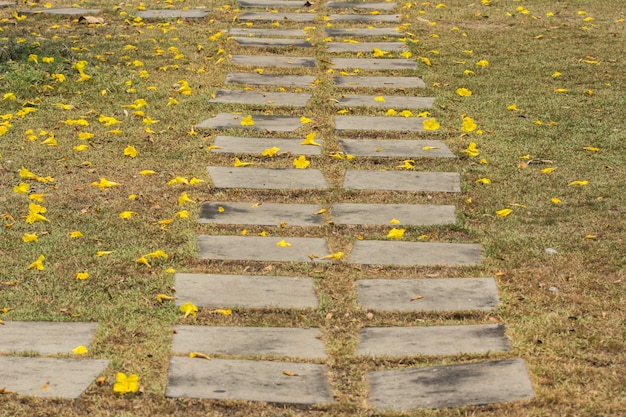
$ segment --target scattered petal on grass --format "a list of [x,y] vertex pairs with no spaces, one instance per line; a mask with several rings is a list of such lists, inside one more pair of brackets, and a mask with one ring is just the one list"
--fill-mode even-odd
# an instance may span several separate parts
[[127,375],[119,371],[116,375],[116,383],[114,384],[113,391],[116,393],[124,395],[124,394],[137,392],[139,388],[138,379],[138,375],[134,374]]
[[294,158],[293,164],[296,169],[305,169],[309,167],[310,163],[310,161],[308,161],[304,155],[302,155],[295,159]]
[[466,154],[471,157],[475,157],[479,155],[479,152],[477,148],[477,144],[474,142],[470,142],[468,146],[469,147],[462,152],[466,153]]
[[253,165],[253,163],[249,162],[243,162],[237,158],[235,156],[234,161],[234,166],[237,167],[244,167]]
[[584,149],[591,152],[599,152],[600,149],[596,147],[589,146],[582,148]]
[[135,260],[136,263],[145,265],[150,268],[151,268],[151,266],[148,260],[145,256],[143,256]]
[[562,201],[558,198],[554,197],[550,199],[553,204],[557,204],[557,205],[562,203]]
[[423,129],[429,131],[434,131],[439,129],[440,125],[435,118],[431,118],[429,119],[425,119],[423,122]]
[[313,132],[306,135],[305,140],[300,143],[302,145],[308,145],[317,146],[321,146],[319,143],[315,142],[316,133],[314,132]]
[[402,169],[411,170],[415,169],[414,163],[416,162],[413,160],[404,160],[402,165],[397,166],[394,168],[398,169]]
[[510,209],[504,209],[496,211],[497,216],[501,218],[505,217],[511,214],[512,212],[512,210]]
[[103,177],[101,177],[99,182],[94,182],[90,185],[98,187],[102,190],[104,190],[107,188],[116,187],[114,186],[119,186],[120,184],[110,181]]
[[541,170],[542,173],[547,174],[554,172],[557,168],[558,167],[548,167]]
[[96,254],[99,257],[105,256],[110,254],[114,252],[115,251],[97,251]]
[[190,357],[188,358],[199,358],[209,360],[211,360],[211,357],[205,354],[198,352],[190,352],[188,356]]
[[184,318],[188,317],[190,315],[195,316],[198,311],[198,309],[194,304],[190,302],[185,303],[179,307],[180,312],[184,313]]
[[275,156],[280,150],[280,148],[276,147],[271,147],[273,148],[269,148],[265,149],[262,153],[262,156],[271,157]]
[[76,279],[79,280],[85,280],[89,278],[89,273],[87,272],[80,272],[76,274]]
[[119,213],[119,217],[123,219],[130,219],[132,216],[136,214],[136,212],[130,211],[124,211]]
[[392,239],[402,239],[404,235],[405,231],[405,229],[399,229],[394,227],[388,232],[387,237],[387,238]]
[[69,233],[70,238],[74,239],[78,238],[83,237],[83,233],[79,231],[73,231]]
[[518,110],[517,105],[514,103],[510,105],[505,108],[510,111],[514,111]]
[[80,345],[78,346],[72,350],[72,353],[75,354],[80,355],[87,354],[88,352],[88,350],[86,346]]
[[169,296],[165,294],[158,294],[157,296],[157,300],[159,303],[163,303],[163,301],[168,300],[174,300],[175,298],[176,297]]
[[491,184],[491,180],[487,178],[481,178],[477,180],[476,179],[476,183],[487,184]]
[[30,242],[35,242],[38,240],[38,236],[39,235],[35,234],[24,233],[23,237],[22,238],[23,242],[27,243]]
[[178,198],[178,205],[182,205],[186,203],[191,203],[191,204],[195,203],[195,201],[189,198],[186,192],[183,192]]
[[586,180],[576,180],[578,181],[573,181],[568,185],[571,186],[584,186],[588,185],[588,181]]
[[232,310],[230,309],[213,309],[215,310],[211,310],[208,312],[213,313],[220,314],[224,316],[228,316],[232,315]]
[[339,259],[345,254],[342,252],[335,252],[337,253],[330,254],[319,258],[320,260],[331,259]]
[[470,117],[465,116],[467,117],[463,117],[463,122],[461,130],[464,132],[471,132],[477,129],[477,125],[474,120]]
[[464,88],[458,88],[456,91],[457,94],[462,97],[468,97],[472,95],[472,91],[468,89]]
[[313,122],[313,120],[304,116],[303,115],[300,119],[300,123],[303,124],[307,124]]
[[45,269],[43,262],[45,260],[45,256],[44,255],[40,255],[37,260],[30,264],[27,268],[28,269],[36,269],[40,271]]
[[135,158],[138,154],[138,152],[134,146],[130,145],[128,145],[124,150],[124,152],[123,152],[125,156],[129,156],[131,158]]

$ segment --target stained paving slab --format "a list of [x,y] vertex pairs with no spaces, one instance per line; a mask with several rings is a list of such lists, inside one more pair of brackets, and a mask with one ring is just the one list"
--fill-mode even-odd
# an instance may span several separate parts
[[370,10],[393,10],[396,6],[396,2],[370,2],[354,1],[340,2],[330,1],[326,3],[326,7],[331,8],[349,9]]
[[[198,235],[197,239],[199,259],[249,261],[272,262],[327,262],[319,259],[329,254],[326,238],[267,237],[257,236],[250,236]],[[278,243],[283,240],[291,246],[278,246]]]
[[215,98],[208,101],[210,103],[230,103],[256,105],[281,106],[304,107],[311,98],[311,94],[301,93],[275,92],[268,92],[241,90],[230,90],[220,89],[215,92]]
[[321,339],[320,329],[314,328],[241,327],[229,326],[220,327],[214,326],[175,326],[171,350],[175,353],[186,354],[193,352],[199,352],[210,355],[216,354],[246,356],[267,356],[315,359],[323,359],[327,357],[324,343]]
[[458,173],[454,172],[401,171],[350,170],[347,170],[344,176],[343,188],[357,190],[375,190],[429,192],[460,192],[460,177]]
[[148,10],[138,11],[135,15],[136,17],[140,17],[143,19],[164,19],[187,18],[204,18],[209,14],[205,10],[193,9],[188,10],[166,9],[160,10]]
[[407,45],[403,42],[361,42],[357,43],[341,42],[327,42],[326,45],[327,52],[332,53],[355,52],[372,52],[374,48],[387,52],[403,50],[407,48]]
[[0,325],[0,352],[4,353],[21,352],[35,352],[42,355],[63,354],[70,354],[73,349],[80,345],[85,346],[89,345],[99,324],[86,322],[48,322],[14,321],[5,321],[4,325]]
[[209,360],[178,357],[170,357],[168,380],[165,393],[166,397],[201,398],[205,399],[226,400],[258,401],[272,403],[310,405],[332,403],[333,397],[326,376],[328,370],[326,365],[286,362],[215,359]]
[[405,356],[430,355],[481,354],[491,352],[502,352],[510,350],[510,343],[505,334],[506,326],[497,324],[481,325],[426,326],[398,327],[367,327],[360,330],[358,334],[357,355],[368,356],[393,356],[400,357]]
[[[364,308],[378,311],[401,312],[426,311],[487,311],[495,309],[499,302],[498,290],[494,278],[486,277],[479,278],[425,278],[403,279],[371,279],[357,280],[357,287],[358,301]],[[417,296],[424,298],[413,299]]]
[[380,76],[338,76],[333,78],[335,83],[338,87],[347,88],[359,88],[363,87],[382,88],[395,88],[399,89],[410,88],[424,88],[425,84],[422,79],[415,77],[402,77]]
[[246,36],[250,37],[259,36],[287,37],[304,37],[309,35],[306,30],[300,29],[284,29],[262,28],[231,28],[228,33],[232,36]]
[[251,189],[280,190],[293,190],[328,189],[328,185],[323,175],[319,169],[291,169],[269,168],[233,167],[208,166],[207,169],[213,181],[214,187],[219,189],[228,188]]
[[206,202],[202,204],[199,217],[198,223],[211,224],[254,225],[271,226],[277,226],[283,224],[290,226],[320,226],[323,221],[323,216],[315,214],[322,209],[322,205],[312,204],[263,203],[237,202]]
[[287,8],[305,8],[306,1],[299,0],[293,1],[295,0],[238,0],[238,5],[243,8],[265,8],[267,7],[278,8],[282,7]]
[[363,37],[373,36],[396,37],[403,37],[407,35],[404,32],[397,29],[397,27],[369,27],[367,28],[326,28],[325,32],[327,36],[336,37],[350,37],[354,36]]
[[524,359],[507,360],[409,369],[370,372],[366,375],[371,387],[370,400],[375,408],[383,410],[409,410],[419,408],[445,408],[487,404],[531,399],[534,395]]
[[311,22],[315,19],[316,15],[311,13],[283,13],[261,12],[245,12],[238,16],[237,20],[241,22],[253,21],[271,21],[288,22],[290,21],[295,22]]
[[12,6],[13,6],[17,3],[14,1],[0,1],[0,8]]
[[23,15],[38,14],[58,15],[77,16],[89,14],[97,14],[101,12],[101,9],[96,9],[73,7],[66,8],[60,7],[56,8],[36,8],[19,11],[18,13]]
[[330,21],[343,22],[368,23],[395,23],[400,22],[400,15],[389,15],[381,14],[377,15],[365,14],[333,14],[328,16]]
[[398,220],[400,225],[409,226],[438,225],[437,224],[455,224],[455,207],[451,205],[429,205],[407,204],[373,204],[351,203],[335,203],[332,207],[332,220],[335,224],[358,225],[387,225],[394,226],[389,222],[393,219]]
[[363,157],[388,157],[411,158],[457,158],[447,146],[444,142],[435,140],[417,140],[413,139],[409,140],[373,139],[339,139],[339,143],[346,153],[356,156]]
[[311,87],[316,80],[316,76],[296,75],[262,74],[251,73],[228,73],[226,79],[226,83],[231,83],[247,85],[266,86],[300,87]]
[[446,266],[471,266],[480,265],[482,248],[480,244],[454,243],[424,242],[389,241],[362,240],[364,241],[356,241],[348,259],[348,263],[366,265],[431,266],[439,265]]
[[333,58],[331,66],[335,69],[353,69],[376,70],[391,70],[412,69],[416,69],[416,62],[408,59],[386,58]]
[[425,118],[415,117],[385,116],[381,117],[373,116],[335,116],[334,122],[336,131],[362,131],[366,130],[371,131],[399,131],[424,132],[423,123]]
[[0,356],[0,385],[7,393],[11,392],[24,396],[29,396],[51,398],[78,399],[81,395],[107,367],[110,361],[106,360],[46,358]]
[[273,56],[247,55],[233,55],[231,59],[235,64],[243,66],[266,67],[294,68],[298,67],[309,68],[313,68],[316,66],[316,62],[315,58],[309,57]]
[[238,43],[240,46],[257,47],[269,48],[272,47],[287,47],[310,48],[314,46],[309,41],[302,39],[279,38],[243,37],[231,37],[231,39]]
[[[212,153],[254,154],[260,155],[267,149],[275,147],[279,148],[278,156],[284,153],[288,153],[300,155],[321,155],[321,147],[301,144],[304,139],[258,138],[226,136],[217,136],[213,145],[220,147],[211,149]],[[324,142],[318,139],[317,142],[321,144]]]
[[244,114],[220,113],[216,116],[199,123],[194,127],[197,129],[234,129],[257,130],[265,130],[275,132],[292,132],[303,126],[300,122],[300,117],[292,116],[269,116],[257,114],[251,115],[254,123],[252,126],[241,126],[242,118],[249,115]]
[[304,277],[266,276],[229,275],[211,274],[199,274],[177,273],[175,276],[176,304],[181,305],[186,302],[190,302],[199,307],[220,308],[229,308],[234,307],[247,308],[315,309],[319,306],[315,292],[313,279]]
[[379,95],[380,96],[351,95],[347,95],[338,99],[338,102],[334,103],[335,107],[360,107],[364,106],[369,107],[405,109],[432,108],[435,99],[431,97],[419,97]]

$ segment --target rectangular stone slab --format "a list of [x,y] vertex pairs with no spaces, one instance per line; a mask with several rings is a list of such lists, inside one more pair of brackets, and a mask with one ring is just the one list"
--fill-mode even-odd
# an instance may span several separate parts
[[370,27],[366,28],[326,28],[325,31],[326,35],[333,37],[354,36],[362,37],[373,36],[398,37],[404,37],[406,34],[402,31],[398,30],[397,27]]
[[332,221],[336,224],[361,225],[387,225],[392,226],[389,222],[393,219],[399,220],[401,226],[417,226],[443,224],[455,224],[455,207],[451,205],[429,205],[407,204],[371,204],[349,203],[335,203],[332,207]]
[[269,7],[276,8],[274,7],[295,8],[304,8],[304,2],[300,0],[295,1],[291,0],[239,0],[238,5],[242,8],[264,8]]
[[342,131],[368,130],[373,131],[400,131],[423,132],[423,124],[424,118],[414,117],[410,117],[390,116],[386,117],[366,116],[335,116],[335,131]]
[[4,388],[8,392],[13,392],[23,396],[30,396],[50,398],[78,399],[81,395],[107,367],[110,361],[106,360],[78,359],[39,358],[31,357],[16,357],[0,356],[0,388]]
[[353,14],[333,14],[328,16],[329,20],[331,21],[368,23],[372,23],[376,22],[393,23],[400,22],[400,15],[387,15]]
[[[213,145],[221,148],[211,149],[211,152],[216,153],[256,154],[261,155],[265,149],[276,147],[280,149],[279,154],[286,152],[301,155],[321,155],[321,147],[308,145],[300,145],[304,139],[288,139],[266,138],[233,137],[227,136],[217,136]],[[318,139],[318,141],[321,145],[324,142]]]
[[435,99],[431,97],[390,96],[382,95],[385,101],[378,101],[374,99],[381,96],[348,95],[338,99],[340,100],[333,105],[336,107],[357,107],[362,106],[383,108],[406,109],[432,108]]
[[419,408],[427,408],[431,409],[479,405],[530,399],[534,396],[524,359],[513,359],[478,363],[370,372],[366,375],[371,387],[370,400],[375,408],[383,410],[409,410]]
[[289,190],[328,189],[328,185],[323,175],[319,169],[287,169],[273,168],[227,167],[209,166],[207,169],[213,181],[215,188],[230,188],[253,189],[280,190]]
[[87,14],[97,14],[101,12],[101,9],[94,9],[75,7],[68,7],[66,8],[61,7],[57,8],[37,8],[24,10],[17,12],[21,15],[40,14],[56,15],[79,16]]
[[139,11],[134,15],[143,19],[162,19],[185,18],[204,18],[209,14],[203,10],[187,10],[165,9],[161,10],[147,10]]
[[[477,310],[486,311],[495,309],[499,301],[498,291],[494,278],[452,278],[376,279],[356,280],[357,287],[358,301],[364,308],[379,311],[407,312],[420,311],[470,311]],[[413,301],[411,299],[418,295],[424,297]]]
[[[356,156],[367,157],[388,157],[411,158],[457,158],[443,141],[431,140],[388,140],[366,139],[340,139],[339,143],[346,153]],[[424,150],[424,147],[429,147],[433,149]]]
[[[266,262],[327,262],[318,259],[329,254],[326,238],[311,238],[247,236],[199,235],[197,239],[199,259],[255,261]],[[277,246],[277,242],[284,240],[292,246]],[[310,257],[313,253],[317,258]]]
[[241,121],[245,114],[219,113],[214,117],[199,123],[194,127],[197,129],[233,129],[256,130],[266,130],[274,132],[293,132],[302,126],[299,117],[291,116],[269,116],[257,114],[253,114],[252,119],[255,125],[249,126],[242,126]]
[[393,10],[396,6],[396,2],[368,2],[354,1],[340,2],[330,1],[326,3],[326,7],[331,8],[353,9],[368,10]]
[[248,356],[269,356],[314,359],[323,359],[327,357],[324,343],[320,338],[321,334],[319,328],[307,328],[248,327],[186,326],[175,326],[171,349],[173,353],[186,354],[193,352],[199,352],[210,355],[214,354]]
[[[320,226],[323,220],[323,216],[314,214],[323,208],[321,205],[311,204],[302,204],[270,203],[257,204],[248,202],[206,202],[202,203],[198,222],[202,224],[220,224],[277,226],[283,223],[289,226]],[[0,329],[0,336],[2,333],[2,329]],[[223,211],[218,209],[223,207]]]
[[361,329],[358,334],[357,355],[368,356],[394,356],[439,355],[478,354],[492,352],[502,352],[510,350],[510,343],[505,334],[506,326],[497,324],[481,325],[429,326],[395,327],[384,327],[380,328],[368,327]]
[[388,52],[402,50],[407,48],[407,45],[403,42],[362,42],[358,43],[340,42],[327,42],[326,44],[327,52],[332,53],[355,52],[372,52],[374,47],[375,48]]
[[243,66],[266,67],[270,67],[293,68],[297,67],[314,68],[316,64],[315,58],[309,57],[273,56],[264,56],[256,55],[252,56],[246,55],[232,55],[232,60],[235,64]]
[[312,278],[276,276],[257,276],[177,273],[175,277],[176,297],[176,305],[180,306],[188,301],[199,307],[226,308],[238,307],[245,308],[315,309],[319,306]]
[[269,86],[298,87],[311,87],[316,80],[316,76],[294,75],[262,74],[251,73],[228,73],[226,79],[226,83],[233,83],[246,85]]
[[359,170],[347,170],[344,177],[343,188],[347,189],[362,190],[380,190],[403,191],[426,192],[460,192],[460,177],[458,173],[454,172],[399,171],[381,171]]
[[169,367],[165,397],[197,398],[223,400],[257,401],[271,403],[310,405],[331,403],[333,399],[330,387],[326,378],[327,369],[325,365],[285,362],[216,359],[208,360],[179,357],[171,357]]
[[88,346],[93,338],[98,324],[87,322],[41,322],[19,321],[5,321],[4,325],[0,325],[0,353],[35,352],[42,355],[65,354],[71,354],[72,350],[80,345]]
[[379,265],[418,266],[436,265],[457,266],[470,266],[481,265],[481,244],[425,242],[387,241],[362,240],[364,241],[356,241],[350,254],[348,264]]
[[238,44],[242,46],[257,47],[291,47],[310,48],[313,46],[309,41],[302,39],[278,38],[262,38],[258,37],[254,38],[248,37],[232,37],[231,39],[238,43]]
[[311,13],[282,13],[260,12],[245,12],[238,16],[237,20],[241,22],[252,21],[272,21],[287,22],[291,21],[296,22],[311,22],[315,19],[316,15]]
[[299,29],[279,29],[267,28],[269,29],[261,28],[231,28],[228,33],[233,36],[246,36],[250,37],[257,36],[289,37],[303,37],[308,36],[307,30]]
[[305,107],[312,94],[299,93],[277,92],[269,92],[238,90],[228,90],[220,89],[215,92],[216,98],[209,100],[209,103],[232,103],[256,105],[282,106]]
[[14,1],[0,1],[0,7],[5,7],[12,6],[16,4]]
[[404,59],[386,58],[332,58],[332,67],[335,69],[354,69],[377,70],[391,70],[412,69],[416,69],[416,62],[411,60]]
[[338,76],[333,78],[336,86],[344,88],[358,88],[362,87],[383,88],[424,88],[425,84],[422,79],[415,77],[398,77],[376,76]]

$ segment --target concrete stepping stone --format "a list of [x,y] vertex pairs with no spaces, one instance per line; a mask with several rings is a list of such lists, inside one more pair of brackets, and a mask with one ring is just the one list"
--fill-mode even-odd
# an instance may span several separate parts
[[[328,254],[328,246],[325,238],[268,237],[252,236],[198,235],[198,259],[251,261],[272,262],[325,262],[327,261],[318,259]],[[278,242],[285,240],[291,246],[278,246]]]
[[524,359],[513,359],[478,363],[383,371],[369,372],[367,376],[371,387],[370,400],[374,407],[381,410],[409,410],[419,408],[445,408],[487,404],[529,399],[534,396]]
[[390,157],[413,158],[457,158],[443,142],[435,140],[393,140],[361,139],[339,139],[339,143],[346,153],[356,156],[365,157]]
[[368,10],[393,10],[396,6],[396,2],[368,2],[354,1],[340,2],[330,1],[326,3],[326,7],[330,8]]
[[356,241],[348,259],[349,264],[374,265],[423,266],[435,265],[452,266],[470,266],[481,265],[481,244],[422,242],[389,241],[364,240]]
[[251,116],[255,125],[249,126],[242,126],[241,121],[245,114],[219,113],[216,116],[199,123],[194,127],[197,129],[233,129],[256,130],[265,130],[275,132],[293,132],[301,127],[300,118],[293,116],[270,116],[255,114]]
[[310,405],[331,403],[333,399],[330,387],[325,376],[328,370],[325,365],[287,362],[215,359],[210,360],[194,359],[182,357],[171,357],[165,396],[170,397],[198,398],[220,400],[260,401],[270,403]]
[[347,95],[339,99],[339,101],[335,103],[335,107],[357,107],[361,106],[400,109],[432,108],[435,99],[431,97],[419,97],[397,96],[387,96],[383,95],[384,101],[380,101],[375,98],[382,96]]
[[277,38],[262,38],[258,37],[254,38],[250,37],[231,37],[231,39],[238,43],[240,46],[269,48],[270,47],[287,47],[310,48],[314,46],[308,41],[303,39]]
[[407,327],[383,327],[379,328],[367,327],[360,330],[358,334],[357,355],[366,356],[398,356],[435,355],[479,354],[491,352],[502,352],[510,350],[509,340],[505,334],[506,327],[503,325],[492,324],[488,325],[423,326]]
[[323,359],[327,357],[324,343],[320,338],[320,329],[311,328],[242,327],[226,326],[222,327],[212,326],[175,326],[171,350],[175,353],[186,354],[193,352],[199,352],[210,355],[214,354],[248,356],[269,356],[314,359]]
[[16,4],[15,1],[0,1],[0,8],[6,7],[13,6]]
[[305,1],[298,0],[294,1],[292,0],[239,0],[238,3],[241,8],[265,8],[269,7],[276,8],[280,7],[289,8],[305,8]]
[[220,89],[215,92],[215,98],[208,101],[210,103],[231,103],[255,105],[303,107],[304,107],[311,98],[311,94],[301,93],[275,92],[267,92],[240,90],[228,90]]
[[232,36],[263,36],[286,37],[302,37],[309,36],[306,30],[300,29],[279,29],[267,28],[269,29],[261,28],[231,28],[228,33]]
[[372,52],[374,47],[383,51],[397,51],[408,48],[404,42],[395,42],[361,42],[357,43],[341,42],[327,42],[326,45],[327,52],[332,53],[355,52]]
[[363,87],[382,88],[396,88],[400,89],[409,88],[424,88],[425,84],[422,79],[415,77],[397,77],[375,76],[338,76],[333,78],[336,86],[344,88],[359,88]]
[[78,399],[81,395],[107,367],[110,361],[106,360],[45,358],[0,356],[0,388],[4,388],[6,392],[12,392],[22,396],[29,396],[51,398]]
[[89,322],[40,322],[18,321],[5,321],[4,325],[0,326],[0,353],[33,352],[43,355],[64,354],[71,354],[72,350],[78,346],[88,346],[93,338],[98,324]]
[[407,35],[404,32],[397,29],[397,27],[369,27],[367,28],[326,28],[325,32],[327,36],[336,37],[350,37],[354,36],[361,37],[375,36],[388,37],[403,37]]
[[332,67],[335,69],[358,69],[373,70],[416,69],[416,62],[408,59],[384,58],[381,59],[377,58],[334,58],[332,61]]
[[363,170],[347,170],[344,177],[343,188],[357,190],[377,190],[400,191],[427,192],[460,192],[460,177],[458,173],[454,172],[403,171],[385,171]]
[[269,21],[290,22],[288,21],[297,22],[311,22],[315,19],[316,15],[311,13],[283,13],[261,12],[247,12],[238,16],[237,20],[241,22]]
[[[373,279],[357,280],[356,284],[359,304],[365,309],[378,311],[399,312],[432,311],[487,311],[495,309],[499,302],[498,292],[495,279],[484,277],[482,278],[431,278],[399,279]],[[421,300],[413,298],[417,296],[422,296]]]
[[295,169],[232,167],[210,166],[207,169],[213,181],[214,187],[220,189],[228,188],[251,189],[278,190],[307,190],[314,189],[323,190],[328,189],[328,185],[323,175],[319,169]]
[[391,225],[390,221],[394,219],[398,220],[402,226],[419,226],[428,225],[451,224],[455,224],[455,207],[451,205],[429,205],[407,204],[372,204],[350,203],[335,203],[332,207],[332,220],[335,224],[356,225]]
[[69,7],[67,8],[61,7],[57,8],[37,8],[20,11],[18,12],[20,15],[43,14],[52,15],[56,15],[77,16],[89,14],[97,14],[101,12],[101,9],[94,9],[75,7]]
[[323,221],[323,217],[315,214],[322,209],[322,205],[310,204],[262,203],[238,202],[205,202],[201,206],[198,222],[202,224],[223,224],[246,225],[278,226],[284,223],[289,226],[320,226]]
[[319,306],[312,278],[276,276],[257,276],[177,273],[175,277],[176,303],[179,307],[186,302],[190,302],[199,307],[222,308],[238,307],[245,308],[315,309]]
[[400,15],[384,15],[356,14],[333,14],[328,16],[330,21],[345,22],[372,23],[377,23],[381,22],[388,23],[393,23],[400,22]]
[[334,120],[335,130],[340,132],[345,131],[361,131],[365,130],[376,131],[400,131],[423,132],[423,124],[424,118],[414,117],[397,117],[355,116],[335,116]]
[[195,9],[186,10],[168,9],[163,9],[161,10],[148,10],[138,11],[135,15],[136,17],[140,17],[143,19],[167,19],[190,18],[205,18],[208,14],[205,10]]
[[235,64],[243,66],[266,67],[294,68],[298,67],[307,68],[314,68],[316,64],[315,58],[309,57],[276,56],[267,56],[255,55],[251,56],[247,55],[232,55],[232,60]]
[[[264,150],[274,147],[278,147],[280,149],[279,153],[289,153],[301,155],[321,155],[321,147],[300,144],[304,139],[259,138],[220,136],[217,136],[213,145],[218,147],[210,150],[213,153],[256,154],[261,155]],[[321,144],[324,142],[318,140]]]
[[226,79],[226,83],[231,83],[247,85],[266,86],[300,87],[312,87],[312,85],[316,80],[316,76],[296,75],[262,74],[252,73],[228,73]]

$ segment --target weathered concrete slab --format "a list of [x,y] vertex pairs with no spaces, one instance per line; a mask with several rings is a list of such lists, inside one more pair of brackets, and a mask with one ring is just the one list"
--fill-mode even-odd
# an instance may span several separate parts
[[335,131],[342,131],[368,130],[373,131],[400,131],[423,132],[423,124],[424,118],[414,117],[400,117],[354,116],[335,116]]
[[415,77],[398,77],[376,76],[338,76],[333,78],[335,83],[338,87],[347,88],[358,88],[362,87],[383,88],[424,88],[425,84],[422,79]]
[[364,37],[371,36],[398,37],[403,37],[407,35],[404,32],[397,29],[397,27],[370,27],[366,28],[326,28],[325,32],[327,36],[337,37],[352,36]]
[[455,224],[455,207],[451,205],[429,205],[407,204],[370,204],[348,203],[335,203],[332,207],[332,221],[336,224],[359,225],[391,225],[390,221],[394,219],[398,220],[402,226],[416,226],[446,224]]
[[296,75],[262,74],[251,73],[228,73],[226,79],[226,83],[231,83],[247,85],[266,86],[300,87],[311,87],[316,80],[316,76]]
[[347,22],[370,23],[377,23],[381,22],[388,23],[393,23],[400,22],[400,15],[395,14],[393,15],[389,15],[381,14],[377,15],[365,14],[333,14],[328,16],[330,21]]
[[242,90],[228,90],[220,89],[215,92],[215,98],[208,101],[210,103],[232,103],[257,105],[280,106],[304,107],[311,98],[311,94],[301,93],[275,92],[266,92]]
[[35,352],[42,355],[65,354],[70,354],[73,349],[80,345],[88,346],[93,338],[98,324],[85,322],[41,322],[19,321],[5,321],[4,325],[0,325],[0,353],[27,352]]
[[51,398],[78,399],[88,387],[105,369],[111,361],[105,360],[75,359],[41,358],[27,357],[16,357],[0,356],[0,386],[8,392],[13,392],[19,395]]
[[510,343],[505,334],[506,326],[497,324],[481,325],[430,326],[398,327],[385,327],[379,328],[367,327],[360,330],[358,334],[357,355],[370,356],[401,356],[434,355],[480,354],[490,352],[501,352],[510,350]]
[[349,9],[368,10],[393,10],[396,6],[396,2],[370,2],[354,1],[340,2],[330,1],[326,3],[326,7],[331,8]]
[[[280,149],[279,153],[289,153],[301,155],[321,155],[321,147],[300,144],[304,139],[259,138],[239,137],[221,136],[217,136],[213,145],[218,147],[210,150],[215,153],[255,154],[262,154],[264,150],[274,147],[278,147]],[[321,144],[324,142],[318,139],[317,142]]]
[[222,308],[238,307],[245,308],[315,309],[319,306],[312,278],[273,276],[257,276],[177,273],[175,277],[176,297],[176,304],[181,305],[188,301],[199,307]]
[[168,9],[164,9],[160,10],[147,10],[139,11],[134,15],[143,19],[166,19],[189,18],[205,18],[208,14],[205,10],[195,9],[186,10]]
[[24,10],[17,12],[21,15],[40,14],[58,15],[77,16],[89,14],[97,14],[101,12],[101,9],[94,9],[74,7],[63,8],[62,6],[57,8],[36,8]]
[[427,192],[460,192],[460,178],[458,173],[454,172],[399,171],[348,170],[347,170],[344,177],[343,188],[361,190],[383,190],[404,191]]
[[269,21],[290,22],[288,21],[297,22],[311,22],[315,19],[316,15],[311,13],[283,13],[261,12],[245,12],[238,16],[237,20],[241,22],[253,21]]
[[0,1],[0,8],[6,7],[13,6],[16,4],[14,1]]
[[264,56],[256,55],[252,56],[246,55],[233,55],[232,60],[235,64],[243,66],[266,67],[271,67],[292,68],[297,67],[314,68],[316,64],[315,58],[309,57],[273,56]]
[[[286,238],[272,237],[250,236],[198,235],[198,259],[255,261],[270,262],[327,262],[323,260],[318,258],[328,255],[328,246],[325,238],[300,238],[290,237]],[[292,246],[277,246],[281,240],[284,240]],[[309,255],[316,255],[316,258]]]
[[[205,224],[261,225],[268,226],[277,226],[283,224],[290,226],[321,226],[324,217],[314,214],[322,209],[322,205],[310,204],[262,203],[262,204],[246,202],[206,202],[202,204],[198,222]],[[0,335],[2,334],[1,328]]]
[[418,408],[442,408],[479,405],[529,399],[534,396],[524,359],[512,359],[499,361],[409,369],[371,372],[367,374],[371,387],[370,400],[377,409],[388,410],[408,410]]
[[388,96],[382,95],[385,101],[379,101],[375,99],[382,96],[346,95],[338,100],[340,101],[335,103],[335,107],[357,107],[361,106],[399,109],[432,108],[435,99],[431,97]]
[[332,67],[335,69],[348,69],[352,68],[354,69],[377,70],[393,70],[412,69],[416,69],[416,62],[408,59],[382,58],[334,58],[332,61]]
[[321,334],[320,329],[312,328],[240,327],[230,326],[226,327],[208,326],[175,326],[171,350],[175,353],[186,354],[190,352],[201,352],[208,355],[215,354],[247,356],[268,356],[316,359],[323,359],[327,357],[324,343],[320,338]]
[[389,52],[402,50],[407,48],[407,45],[403,42],[362,42],[358,43],[338,42],[327,42],[325,45],[329,53],[358,52],[372,52],[374,48]]
[[209,360],[195,359],[180,357],[171,357],[165,396],[172,397],[199,398],[221,400],[261,401],[271,403],[311,405],[332,403],[333,399],[330,387],[325,377],[327,370],[326,365],[286,362],[215,359]]
[[[379,311],[400,311],[404,312],[417,311],[470,311],[477,310],[486,311],[495,309],[499,301],[498,291],[495,280],[491,278],[446,278],[404,279],[375,279],[357,280],[357,287],[358,301],[364,308]],[[421,299],[411,300],[416,296],[423,296]]]
[[257,130],[266,130],[274,132],[292,132],[301,127],[300,118],[295,116],[269,116],[257,114],[251,115],[254,125],[250,126],[242,126],[241,121],[245,114],[219,113],[214,117],[197,124],[194,128],[199,129],[234,129]]
[[305,1],[297,0],[296,1],[290,0],[239,0],[238,3],[241,8],[264,8],[269,7],[276,8],[280,7],[289,8],[305,8]]
[[238,43],[238,44],[242,46],[257,47],[288,47],[311,48],[313,45],[308,41],[304,39],[276,38],[262,38],[258,37],[254,38],[250,37],[232,37],[231,39]]
[[481,265],[481,244],[425,242],[386,241],[362,240],[364,241],[356,241],[348,259],[349,264],[415,266],[421,265],[470,266]]
[[443,141],[431,140],[388,140],[366,139],[340,139],[339,143],[346,153],[356,156],[367,157],[389,157],[412,158],[457,158]]
[[284,37],[302,37],[309,36],[306,30],[300,29],[285,29],[263,28],[231,28],[228,33],[232,36],[246,36],[250,37],[259,36]]
[[257,168],[243,167],[245,168],[209,166],[207,169],[213,181],[215,188],[265,189],[268,190],[296,190],[319,189],[328,189],[328,185],[323,175],[319,169],[301,169]]

